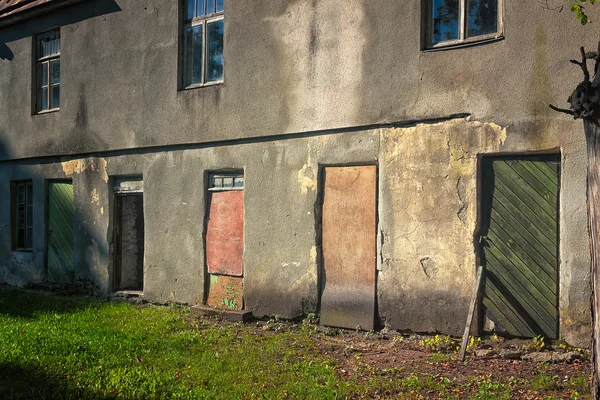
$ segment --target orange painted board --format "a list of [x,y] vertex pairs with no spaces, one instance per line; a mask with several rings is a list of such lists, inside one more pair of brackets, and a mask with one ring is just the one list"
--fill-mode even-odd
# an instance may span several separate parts
[[210,192],[209,216],[206,237],[206,254],[208,273],[236,276],[243,276],[243,250],[244,212],[243,208],[244,198],[244,191],[228,191]]
[[356,329],[359,325],[362,329],[370,330],[374,329],[376,277],[376,247],[377,199],[376,192],[377,166],[351,166],[349,167],[326,167],[324,175],[324,194],[322,215],[323,285],[320,319],[324,325]]

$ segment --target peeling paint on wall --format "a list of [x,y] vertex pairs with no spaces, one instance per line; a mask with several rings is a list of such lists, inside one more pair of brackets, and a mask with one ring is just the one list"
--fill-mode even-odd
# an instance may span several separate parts
[[99,196],[96,188],[93,188],[91,195],[92,204],[99,205]]
[[106,159],[102,158],[87,158],[83,159],[78,159],[61,162],[62,168],[65,175],[70,176],[83,173],[85,171],[92,171],[100,173],[102,178],[105,183],[108,182],[107,165]]
[[309,164],[304,164],[303,168],[298,172],[298,181],[300,184],[301,194],[307,194],[309,190],[315,191],[317,184],[317,175],[314,167],[307,165]]
[[[419,124],[413,127],[388,129],[381,129],[381,208],[385,213],[381,221],[383,231],[392,233],[386,236],[381,250],[385,267],[380,276],[379,293],[385,293],[379,304],[383,316],[395,326],[401,326],[417,331],[444,331],[448,333],[460,333],[460,323],[450,326],[450,320],[461,320],[466,311],[462,298],[468,298],[475,275],[475,252],[473,240],[477,219],[477,159],[479,154],[499,152],[507,137],[506,129],[496,124],[456,119],[433,124]],[[424,307],[432,311],[424,315],[422,311]],[[455,316],[442,315],[453,311]]]

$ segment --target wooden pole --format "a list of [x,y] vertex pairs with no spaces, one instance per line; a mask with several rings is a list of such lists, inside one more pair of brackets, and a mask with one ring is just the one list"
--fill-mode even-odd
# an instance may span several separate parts
[[468,314],[460,351],[458,359],[460,362],[464,362],[466,350],[468,343],[469,335],[476,306],[480,294],[483,271],[483,266],[479,266],[477,269],[477,274],[469,311]]

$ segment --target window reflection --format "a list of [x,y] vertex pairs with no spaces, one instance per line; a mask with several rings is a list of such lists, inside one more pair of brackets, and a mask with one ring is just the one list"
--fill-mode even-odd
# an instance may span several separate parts
[[498,13],[497,6],[497,0],[468,0],[468,37],[484,35],[497,32],[497,17]]

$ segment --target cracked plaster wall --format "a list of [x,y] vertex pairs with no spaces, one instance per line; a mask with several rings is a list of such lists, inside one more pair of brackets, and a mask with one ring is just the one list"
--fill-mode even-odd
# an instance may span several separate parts
[[560,302],[561,336],[573,344],[586,345],[589,332],[589,267],[585,211],[585,162],[582,158],[584,142],[574,133],[573,124],[546,120],[543,127],[554,136],[532,140],[528,133],[538,125],[505,128],[492,123],[458,119],[404,127],[335,132],[309,137],[184,150],[144,151],[84,158],[5,162],[0,165],[0,210],[9,209],[9,180],[32,179],[34,183],[35,232],[33,253],[11,252],[9,213],[0,213],[0,281],[16,285],[44,280],[44,188],[46,179],[73,179],[75,197],[75,264],[77,276],[94,282],[105,295],[109,292],[112,266],[112,178],[120,176],[142,176],[144,181],[145,243],[144,266],[144,297],[157,302],[175,301],[193,304],[202,301],[204,294],[204,254],[202,237],[205,223],[205,181],[207,172],[233,168],[245,170],[244,294],[246,307],[258,316],[279,314],[284,317],[296,317],[318,309],[319,289],[319,260],[318,197],[320,169],[326,165],[367,163],[379,165],[379,201],[378,312],[385,324],[395,329],[456,334],[462,330],[475,273],[474,233],[477,221],[477,160],[479,155],[541,150],[556,152],[562,149]]

